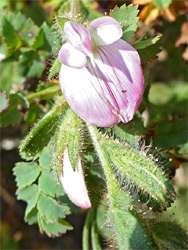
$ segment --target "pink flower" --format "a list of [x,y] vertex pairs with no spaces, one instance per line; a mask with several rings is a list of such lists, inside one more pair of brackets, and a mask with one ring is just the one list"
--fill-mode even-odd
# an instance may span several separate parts
[[60,178],[60,180],[66,193],[71,201],[78,206],[86,209],[91,207],[91,203],[89,198],[88,193],[85,182],[80,158],[79,156],[78,160],[75,171],[74,172],[68,155],[67,146],[64,150],[63,159],[63,163],[62,174]]
[[142,100],[144,88],[142,70],[140,64],[140,59],[136,50],[130,45],[121,39],[122,33],[122,29],[118,22],[112,18],[105,16],[96,19],[90,23],[89,30],[78,24],[68,21],[64,24],[64,30],[67,43],[63,45],[59,52],[59,59],[62,64],[59,76],[60,83],[62,92],[65,98],[73,110],[85,121],[90,124],[100,127],[107,127],[115,125],[121,121],[127,123],[132,119]]

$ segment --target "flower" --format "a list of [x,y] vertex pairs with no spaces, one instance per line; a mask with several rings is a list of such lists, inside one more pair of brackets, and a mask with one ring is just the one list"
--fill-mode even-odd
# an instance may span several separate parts
[[88,193],[85,182],[80,157],[78,157],[78,162],[77,162],[75,171],[73,171],[69,157],[67,147],[65,147],[63,155],[63,161],[62,173],[60,179],[61,182],[66,193],[71,201],[78,206],[86,209],[91,207],[91,203],[89,198]]
[[141,70],[139,55],[136,50],[126,42],[120,39],[122,35],[122,29],[118,22],[110,17],[107,16],[98,18],[91,22],[88,31],[84,26],[68,21],[64,24],[64,32],[67,43],[63,45],[59,52],[58,58],[62,64],[59,75],[60,84],[63,95],[73,110],[87,123],[100,127],[109,127],[115,125],[121,121],[125,123],[129,122],[133,117],[142,99],[144,89],[142,68]]

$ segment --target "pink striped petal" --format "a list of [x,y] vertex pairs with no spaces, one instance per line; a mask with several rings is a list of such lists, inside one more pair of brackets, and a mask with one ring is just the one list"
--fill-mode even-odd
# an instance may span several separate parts
[[87,62],[85,67],[81,69],[72,68],[62,64],[59,77],[62,91],[67,101],[73,110],[84,120],[89,123],[99,127],[109,127],[117,124],[120,120],[126,123],[132,119],[138,107],[141,102],[144,88],[143,81],[143,74],[141,69],[139,56],[136,50],[131,46],[122,40],[120,40],[110,45],[104,46],[99,46],[95,54],[95,59],[96,67],[92,66],[89,60]]
[[114,42],[119,40],[122,36],[122,29],[118,22],[114,19],[110,17],[106,16],[105,17],[101,17],[96,19],[90,23],[90,32],[92,37],[95,41],[97,45],[106,45],[114,43]]
[[120,39],[120,40],[111,45],[105,46],[99,46],[96,53],[95,58],[95,62],[98,67],[102,69],[104,80],[108,82],[113,94],[114,99],[118,101],[118,105],[112,105],[115,107],[115,111],[120,118],[125,123],[133,119],[133,117],[141,102],[144,90],[143,75],[142,69],[140,65],[140,58],[137,51],[128,43]]
[[59,59],[59,60],[61,63],[71,67],[78,68],[83,68],[85,66],[86,62],[86,55],[81,52],[78,50],[74,49],[74,47],[67,43],[65,43],[61,48],[58,55]]
[[76,205],[82,208],[91,208],[91,203],[88,194],[87,188],[85,183],[84,176],[81,163],[81,159],[79,158],[76,166],[76,170],[74,172],[68,155],[68,153],[67,148],[64,149],[63,161],[63,165],[62,174],[60,178],[60,180],[66,193],[71,201]]
[[90,36],[89,31],[84,27],[83,26],[73,22],[67,21],[64,26],[64,30],[66,39],[66,41],[70,44],[76,49],[80,51],[86,55],[89,56],[92,54],[92,48]]

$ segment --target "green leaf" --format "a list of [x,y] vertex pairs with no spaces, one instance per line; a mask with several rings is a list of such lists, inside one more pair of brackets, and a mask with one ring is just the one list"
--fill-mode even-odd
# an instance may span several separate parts
[[0,77],[1,75],[0,86],[1,90],[6,92],[7,94],[16,86],[24,81],[24,78],[18,75],[17,70],[17,63],[12,61],[11,63],[10,61],[8,62],[2,61],[0,64]]
[[162,0],[152,0],[152,1],[157,8],[160,9],[165,9],[169,7],[172,2],[172,0],[164,0],[166,1]]
[[70,212],[68,207],[67,206],[58,204],[55,200],[41,193],[37,204],[37,207],[41,215],[45,218],[47,222],[51,222],[58,221],[59,218],[65,218]]
[[160,46],[161,48],[161,39],[157,40],[158,39],[154,39],[155,43],[149,46],[142,49],[138,49],[138,52],[140,56],[142,63],[146,63],[148,61],[152,59],[156,59],[157,57],[156,55],[161,51]]
[[115,237],[118,247],[118,249],[122,250],[129,249],[153,249],[151,246],[149,237],[147,235],[147,231],[144,227],[139,221],[137,217],[132,214],[131,211],[127,211],[126,209],[121,209],[117,207],[119,206],[112,206],[114,207],[110,207],[108,216],[111,218],[111,223],[112,221],[114,225],[114,229]]
[[0,90],[0,112],[5,111],[3,110],[7,109],[8,105],[9,105],[9,101],[7,97],[6,93],[2,93]]
[[43,49],[49,52],[52,52],[54,45],[57,47],[59,42],[59,39],[55,35],[53,30],[44,22],[42,26],[41,26],[39,31],[32,46],[33,49],[35,50],[41,48],[39,49]]
[[188,243],[188,237],[185,231],[177,224],[174,222],[163,221],[159,222],[153,222],[149,228],[150,229],[154,239],[160,249],[187,249]]
[[111,129],[107,129],[107,131],[110,131],[109,135],[119,139],[121,141],[123,141],[129,144],[129,145],[136,146],[134,147],[138,146],[138,142],[140,138],[146,134],[146,131],[143,126],[143,120],[139,114],[138,111],[135,115],[133,120],[127,124],[121,123],[120,123],[112,128]]
[[61,67],[61,62],[60,64],[59,58],[56,58],[56,59],[52,66],[50,70],[50,73],[48,77],[49,81],[51,79],[60,71]]
[[23,53],[22,57],[18,65],[18,69],[17,67],[18,72],[21,76],[28,77],[32,77],[38,75],[38,74],[43,72],[45,68],[45,66],[41,58],[37,52],[32,50]]
[[155,127],[153,139],[153,144],[158,147],[169,150],[170,149],[174,147],[182,147],[186,142],[187,144],[187,134],[188,130],[187,125],[187,119],[176,118],[175,121],[168,122],[165,120],[160,121]]
[[63,187],[62,186],[59,182],[56,175],[52,172],[42,172],[42,173],[39,179],[39,189],[44,193],[49,196],[54,197],[56,196],[54,195],[64,195]]
[[114,172],[116,172],[116,176],[118,181],[123,189],[130,191],[135,189],[137,193],[141,189],[141,196],[148,196],[145,194],[148,194],[151,200],[154,199],[153,208],[156,209],[159,205],[159,210],[164,209],[170,205],[174,201],[175,195],[174,189],[168,180],[165,174],[162,170],[156,163],[154,158],[152,159],[151,155],[147,157],[147,153],[142,150],[140,151],[134,150],[131,148],[127,148],[126,145],[120,145],[120,143],[114,143],[114,147],[112,141],[109,141],[109,145],[103,144],[106,150],[109,158],[114,166]]
[[20,163],[17,163],[15,168],[13,170],[14,174],[16,177],[17,186],[20,188],[22,188],[31,184],[36,180],[40,173],[40,169],[37,164],[38,163],[32,162],[28,163],[22,162],[18,162]]
[[[30,8],[23,8],[22,11],[26,17],[30,19],[31,18],[34,22],[36,25],[40,26],[42,25],[44,21],[49,22],[50,14],[45,8],[45,6],[40,4],[38,1],[33,1],[29,7]],[[49,6],[52,7],[52,5]]]
[[48,146],[43,149],[40,156],[39,161],[39,165],[46,170],[51,170],[53,166],[52,162],[53,158],[53,148],[52,144],[49,143]]
[[28,204],[33,196],[33,194],[37,193],[38,189],[38,186],[35,184],[33,184],[17,190],[16,195],[17,193],[17,199],[20,200],[26,201]]
[[25,218],[25,221],[28,222],[29,225],[36,224],[38,221],[38,211],[36,205],[27,215]]
[[6,16],[7,19],[11,24],[14,30],[23,44],[27,46],[30,46],[33,42],[33,40],[37,34],[38,28],[30,18],[28,19],[23,15],[20,13],[16,14],[8,12]]
[[135,32],[137,28],[138,16],[138,6],[134,6],[131,4],[127,6],[126,5],[122,5],[120,8],[116,6],[110,13],[110,16],[115,19],[119,22],[123,29],[123,34],[122,39],[128,42],[130,42],[133,37]]
[[2,18],[2,25],[1,23],[2,34],[4,38],[4,40],[8,48],[12,49],[16,49],[19,48],[19,47],[22,43],[18,35],[14,29],[12,25],[9,21],[5,15],[3,15]]
[[146,39],[139,41],[137,41],[133,44],[132,45],[134,48],[138,50],[139,49],[143,49],[149,46],[151,46],[155,44],[161,39],[162,35],[160,35],[153,38],[147,39]]
[[58,105],[46,114],[31,131],[28,135],[22,142],[20,146],[20,153],[22,157],[23,158],[29,160],[37,158],[39,153],[41,152],[44,147],[48,144],[56,129],[59,124],[60,119],[61,119],[67,110],[68,109],[68,105],[64,103],[61,103]]
[[32,213],[33,215],[33,211],[32,211],[36,206],[37,203],[40,196],[40,191],[37,189],[35,193],[33,193],[32,197],[28,203],[27,207],[25,211],[25,220],[28,221],[27,217],[28,218],[31,218],[31,215],[28,214]]
[[58,220],[58,222],[47,222],[43,216],[39,213],[38,218],[40,229],[41,232],[45,231],[46,233],[49,237],[53,237],[55,236],[57,237],[62,235],[60,234],[63,234],[67,232],[67,230],[72,230],[73,228],[69,223],[61,219]]
[[26,122],[29,124],[34,124],[32,123],[36,122],[37,119],[42,118],[40,117],[44,115],[44,112],[41,106],[35,104],[33,105],[29,108],[29,109],[27,113]]
[[1,119],[0,124],[3,125],[8,125],[10,124],[15,125],[15,124],[20,122],[22,118],[22,114],[18,111],[18,106],[20,103],[23,107],[27,108],[29,105],[28,101],[20,94],[16,93],[9,95],[9,105],[7,109],[3,111],[2,111],[1,115]]

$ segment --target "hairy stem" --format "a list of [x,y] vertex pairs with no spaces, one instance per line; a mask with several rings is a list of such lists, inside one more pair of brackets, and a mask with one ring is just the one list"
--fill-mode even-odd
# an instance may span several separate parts
[[74,17],[79,14],[80,10],[79,5],[80,0],[72,0],[71,5],[71,11],[72,17]]
[[114,190],[114,185],[116,185],[115,181],[115,177],[110,163],[104,148],[103,147],[101,142],[102,140],[101,136],[98,131],[97,127],[96,127],[92,125],[87,124],[88,129],[90,133],[92,140],[98,155],[101,163],[104,170],[105,175],[107,180],[107,185],[110,198],[111,197],[113,196]]

